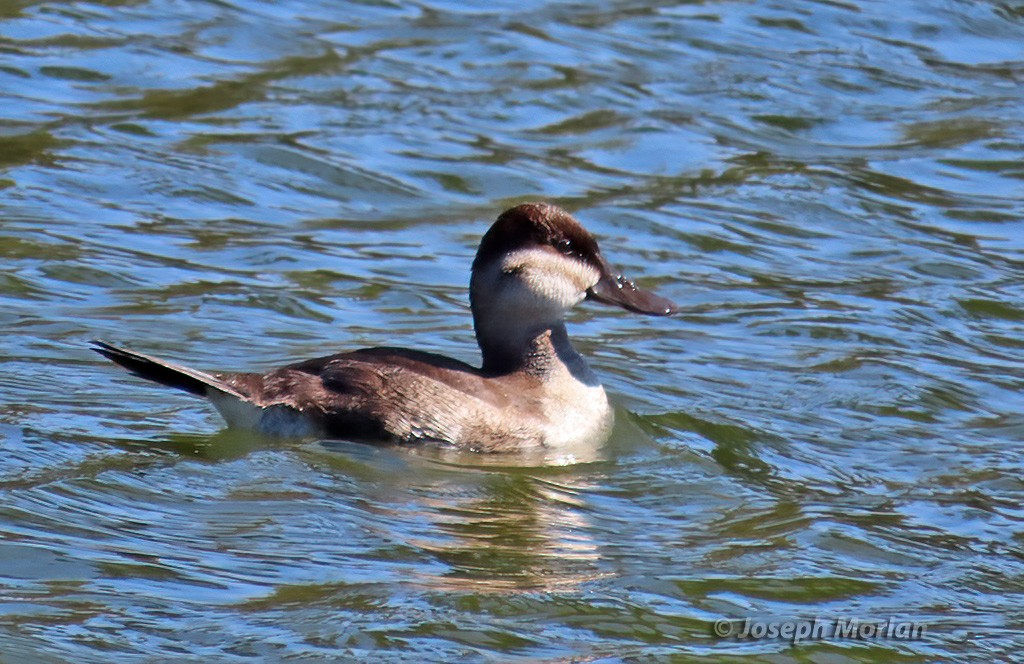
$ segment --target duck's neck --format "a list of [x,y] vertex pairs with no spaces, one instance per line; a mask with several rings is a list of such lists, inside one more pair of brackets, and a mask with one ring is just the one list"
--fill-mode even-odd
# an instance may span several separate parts
[[566,331],[564,319],[567,310],[573,303],[568,296],[559,301],[556,287],[554,295],[528,275],[506,273],[500,263],[478,266],[475,262],[470,287],[470,300],[476,337],[482,354],[482,372],[493,376],[522,372],[547,380],[566,374],[587,385],[598,384],[583,358],[573,347]]
[[482,372],[493,375],[501,375],[516,372],[524,372],[544,380],[550,379],[566,371],[579,381],[588,385],[598,384],[585,359],[572,346],[563,321],[540,325],[529,326],[513,320],[488,323],[477,317],[474,322],[478,341],[483,357]]

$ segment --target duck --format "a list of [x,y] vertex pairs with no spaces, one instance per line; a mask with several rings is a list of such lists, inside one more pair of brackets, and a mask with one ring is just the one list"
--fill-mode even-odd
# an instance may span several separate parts
[[586,299],[640,314],[663,317],[679,312],[674,302],[641,288],[610,267],[593,236],[572,215],[556,205],[540,202],[519,204],[501,213],[483,236],[472,264],[469,294],[474,329],[481,355],[480,368],[442,355],[400,347],[372,347],[296,362],[265,372],[222,373],[198,370],[101,340],[92,341],[92,349],[139,377],[209,400],[231,428],[252,430],[268,436],[315,436],[378,444],[436,444],[478,452],[495,452],[601,443],[610,435],[614,411],[597,376],[569,340],[565,319],[567,312]]

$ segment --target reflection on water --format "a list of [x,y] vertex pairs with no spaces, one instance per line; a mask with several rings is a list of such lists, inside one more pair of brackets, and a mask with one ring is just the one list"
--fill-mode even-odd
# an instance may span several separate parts
[[431,516],[433,535],[425,541],[412,541],[449,569],[439,577],[427,574],[422,580],[424,585],[442,590],[467,590],[475,592],[488,592],[577,590],[580,584],[600,576],[598,546],[587,534],[587,520],[572,500],[581,488],[548,484],[538,485],[529,477],[495,476],[481,489],[482,495],[467,496],[442,494],[423,501]]
[[[0,433],[0,644],[10,661],[294,660],[663,659],[693,655],[870,661],[1012,658],[1020,648],[1023,289],[1024,15],[1014,3],[595,3],[174,2],[0,3]],[[124,375],[87,350],[85,341],[99,336],[205,369],[259,370],[304,357],[370,345],[401,345],[477,361],[465,290],[479,235],[508,204],[538,197],[574,210],[624,271],[684,306],[682,316],[654,321],[587,305],[574,312],[569,331],[620,407],[614,436],[603,448],[497,457],[319,441],[273,441],[224,430],[208,406]],[[715,639],[712,621],[743,618],[899,617],[928,623],[924,640],[790,644]]]

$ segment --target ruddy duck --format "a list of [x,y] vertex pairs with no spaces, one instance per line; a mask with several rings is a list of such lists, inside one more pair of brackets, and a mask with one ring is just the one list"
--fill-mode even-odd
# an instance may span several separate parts
[[100,341],[93,342],[96,351],[139,376],[209,399],[231,427],[247,428],[274,435],[322,435],[375,443],[412,443],[431,441],[479,451],[510,451],[532,446],[552,447],[604,441],[614,419],[605,392],[583,357],[572,347],[563,321],[567,311],[585,298],[616,305],[633,312],[662,316],[676,312],[673,302],[638,288],[609,268],[593,237],[568,212],[549,204],[533,203],[516,206],[501,214],[482,239],[471,269],[470,303],[483,365],[479,368],[442,356],[404,348],[376,347],[299,362],[264,373],[214,373],[199,371]]

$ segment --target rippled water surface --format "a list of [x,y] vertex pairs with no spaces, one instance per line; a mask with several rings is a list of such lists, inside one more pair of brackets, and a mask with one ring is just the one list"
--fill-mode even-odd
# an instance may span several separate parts
[[[211,661],[660,661],[709,654],[735,661],[1008,661],[1024,648],[1024,483],[1024,5],[1015,0],[888,2],[393,2],[125,1],[43,2],[0,2],[0,657],[6,662]],[[642,283],[681,303],[683,316],[656,320],[588,304],[573,312],[570,331],[618,404],[613,439],[574,462],[467,454],[453,457],[327,441],[272,441],[226,431],[207,404],[135,379],[86,349],[87,339],[101,337],[205,369],[255,370],[314,355],[377,344],[408,346],[477,361],[466,296],[469,266],[480,234],[504,207],[535,198],[572,209],[601,240],[605,254]],[[715,637],[716,618],[764,620],[846,618],[917,621],[928,628],[921,638],[790,642]]]

